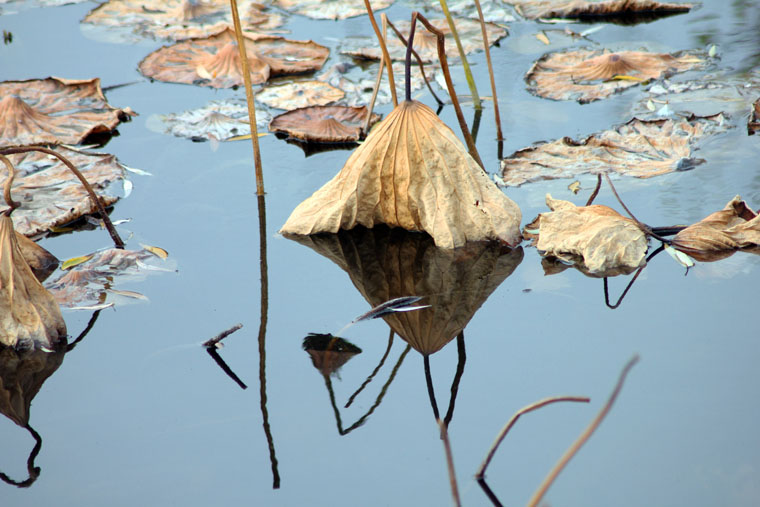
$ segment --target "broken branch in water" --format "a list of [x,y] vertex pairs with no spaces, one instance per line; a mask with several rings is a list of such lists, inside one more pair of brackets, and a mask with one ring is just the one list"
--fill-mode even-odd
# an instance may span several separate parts
[[243,389],[247,389],[247,386],[232,370],[221,357],[217,351],[217,348],[213,346],[206,348],[207,353],[211,356],[220,368],[234,381]]
[[208,348],[213,347],[220,348],[221,345],[218,345],[222,340],[231,334],[242,328],[242,324],[238,323],[227,330],[220,333],[216,336],[208,340],[201,345]]

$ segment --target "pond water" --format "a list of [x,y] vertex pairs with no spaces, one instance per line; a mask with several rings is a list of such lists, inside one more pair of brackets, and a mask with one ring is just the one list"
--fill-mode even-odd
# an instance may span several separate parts
[[[316,251],[276,234],[294,207],[340,170],[350,151],[331,151],[305,157],[301,150],[270,135],[260,139],[266,191],[266,298],[262,301],[259,221],[250,142],[195,143],[149,130],[150,116],[201,107],[213,99],[244,96],[242,92],[145,81],[136,70],[138,62],[161,42],[111,43],[85,37],[78,24],[94,3],[41,8],[3,3],[0,27],[13,33],[13,42],[0,47],[1,79],[100,77],[104,86],[139,82],[106,92],[110,104],[139,112],[102,150],[153,176],[132,176],[134,192],[117,204],[111,217],[133,219],[121,228],[133,248],[144,242],[168,249],[178,270],[119,287],[145,293],[151,300],[102,311],[89,334],[70,352],[33,400],[30,422],[43,442],[33,462],[35,482],[24,489],[0,483],[2,506],[265,505],[450,505],[451,499],[444,451],[428,393],[423,356],[396,336],[389,347],[389,328],[381,319],[354,325],[341,335],[362,350],[332,375],[324,376],[301,345],[308,333],[335,333],[370,306],[355,286],[376,259],[361,257],[364,248],[411,248],[421,264],[399,255],[409,277],[421,266],[444,265],[419,237],[400,247],[386,232],[342,239],[349,258],[342,267]],[[741,253],[716,263],[699,263],[687,273],[665,254],[652,259],[616,310],[605,306],[603,283],[571,269],[546,277],[536,250],[524,244],[478,290],[455,284],[465,311],[475,312],[462,335],[429,357],[431,377],[441,417],[453,406],[449,434],[463,505],[490,505],[473,476],[499,430],[518,408],[555,394],[589,396],[592,402],[555,404],[522,417],[501,446],[485,477],[504,504],[524,504],[555,462],[603,406],[628,358],[641,355],[607,419],[554,483],[544,501],[556,506],[621,505],[751,506],[760,504],[758,325],[752,314],[760,281],[760,257]],[[696,222],[739,194],[752,206],[760,207],[760,138],[746,136],[745,117],[734,117],[737,127],[703,144],[699,155],[707,161],[693,170],[642,180],[615,178],[617,189],[638,218],[654,226]],[[522,75],[546,49],[533,35],[545,26],[526,21],[507,22],[511,34],[492,50],[505,136],[504,155],[540,140],[584,136],[630,119],[632,106],[643,96],[640,87],[591,105],[543,100],[527,93]],[[602,45],[623,43],[672,50],[719,48],[719,68],[739,72],[757,68],[760,57],[759,2],[711,0],[689,13],[633,26],[606,25],[592,36]],[[534,183],[504,190],[522,209],[524,224],[545,209],[544,194],[584,203],[596,178],[586,174],[578,197],[566,189],[571,179]],[[335,47],[343,36],[370,33],[366,16],[334,23],[292,16],[287,27],[297,39],[312,39],[332,48],[330,64],[341,60]],[[27,460],[36,440],[9,419],[0,418],[0,471],[17,482],[29,477]],[[102,229],[48,238],[41,244],[63,260],[109,245]],[[219,369],[199,344],[239,321],[244,328],[226,339],[220,354],[248,388],[243,390]],[[486,101],[476,142],[489,173],[499,170],[491,104]],[[485,59],[481,52],[471,59],[481,95],[490,95]],[[89,311],[65,313],[69,333],[75,337],[91,318]],[[631,277],[609,279],[611,303],[617,299]],[[411,7],[401,1],[386,11],[391,19],[406,19]],[[381,362],[388,348],[387,358],[349,408],[343,406]],[[457,280],[471,280],[481,267],[468,264]],[[449,105],[439,115],[449,126],[457,123]],[[454,66],[458,91],[467,93],[460,67]],[[606,187],[597,202],[618,207]],[[460,364],[455,406],[448,400]],[[468,122],[476,116],[470,104],[464,105]],[[578,33],[593,25],[571,25]],[[434,104],[426,91],[419,100]]]

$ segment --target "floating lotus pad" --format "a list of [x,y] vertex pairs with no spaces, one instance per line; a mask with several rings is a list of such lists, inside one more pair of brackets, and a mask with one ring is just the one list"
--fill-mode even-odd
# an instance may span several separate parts
[[[488,22],[499,23],[505,23],[515,21],[514,17],[511,10],[505,3],[500,0],[481,0],[480,5],[483,14],[484,20]],[[449,0],[446,2],[449,12],[454,16],[464,18],[479,19],[478,11],[472,0]],[[413,5],[419,5],[421,9],[431,9],[438,12],[443,12],[439,1],[427,2],[414,2]]]
[[[480,23],[474,20],[465,18],[456,18],[454,21],[464,50],[466,54],[483,49],[482,33]],[[419,25],[415,31],[414,48],[424,62],[438,61],[437,42],[437,36]],[[340,52],[357,57],[380,60],[383,55],[375,40],[369,38],[349,41],[349,46]],[[432,19],[431,24],[444,33],[446,54],[450,58],[456,58],[459,53],[454,39],[446,19]],[[405,61],[406,48],[394,34],[389,33],[386,43],[391,59]],[[493,23],[486,23],[486,28],[489,44],[492,45],[507,35],[507,30]],[[405,20],[393,23],[408,41],[411,23]]]
[[90,135],[112,131],[121,121],[126,121],[134,114],[129,108],[123,109],[114,108],[107,103],[98,78],[87,80],[73,80],[51,77],[42,80],[6,81],[0,84],[0,144],[9,145],[54,144],[79,144]]
[[[273,4],[282,9],[315,19],[330,19],[335,20],[366,15],[367,11],[363,3],[352,0],[274,0]],[[374,11],[386,8],[393,4],[395,0],[373,0],[371,4]]]
[[647,89],[647,95],[635,104],[633,108],[634,114],[641,118],[646,116],[663,117],[682,117],[690,114],[707,115],[722,111],[734,116],[744,115],[750,103],[750,95],[760,91],[760,81],[756,78],[748,78],[744,76],[729,76],[716,78],[675,82],[668,80],[663,80],[654,84]]
[[650,0],[604,0],[600,1],[568,0],[511,0],[507,3],[512,4],[520,15],[528,19],[551,18],[577,18],[600,17],[616,17],[635,14],[666,15],[677,13],[688,12],[694,5],[686,3],[661,2]]
[[[147,56],[139,65],[139,70],[146,76],[160,81],[200,85],[218,88],[226,88],[243,85],[243,79],[234,30],[228,29],[207,38],[192,39],[161,48]],[[322,67],[330,51],[325,47],[310,41],[292,41],[281,37],[244,34],[252,84],[262,84],[271,77],[304,73],[317,70]]]
[[[286,134],[293,138],[306,142],[329,143],[351,143],[359,141],[363,136],[361,131],[368,112],[366,107],[330,106],[314,106],[293,110],[275,117],[269,125],[270,131]],[[370,122],[370,126],[380,120],[380,116],[373,113]]]
[[525,76],[529,92],[542,97],[557,100],[576,100],[582,104],[605,98],[646,81],[690,70],[705,68],[707,60],[690,53],[663,54],[634,51],[609,52],[608,50],[581,50],[550,53],[537,60]]
[[520,150],[501,161],[501,178],[504,185],[515,186],[534,181],[575,177],[580,174],[612,172],[640,178],[646,178],[676,171],[690,169],[704,160],[692,158],[696,144],[704,138],[727,130],[729,126],[722,114],[705,117],[694,117],[678,120],[665,119],[646,121],[635,118],[620,127],[590,136],[579,142],[566,138]]
[[337,101],[345,97],[345,92],[325,82],[317,80],[309,80],[268,87],[256,93],[255,100],[272,108],[290,110],[312,106],[323,106]]
[[[172,113],[160,116],[162,124],[161,132],[191,139],[197,141],[210,139],[225,140],[235,136],[250,134],[250,127],[245,99],[231,99],[223,101],[213,101],[201,108],[180,113]],[[259,109],[256,112],[257,130],[266,129],[271,117],[266,111]]]

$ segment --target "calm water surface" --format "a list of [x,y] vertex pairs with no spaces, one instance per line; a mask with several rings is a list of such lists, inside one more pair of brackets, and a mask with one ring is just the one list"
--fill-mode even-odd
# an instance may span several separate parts
[[[89,335],[70,352],[33,400],[30,422],[43,441],[35,462],[37,480],[26,489],[0,483],[0,506],[267,505],[450,505],[445,457],[427,390],[422,355],[396,336],[376,376],[347,409],[344,404],[376,368],[388,349],[389,328],[382,320],[354,325],[343,335],[362,350],[333,375],[324,376],[301,345],[306,334],[336,332],[370,306],[360,292],[383,292],[368,281],[373,268],[390,277],[387,265],[366,252],[373,241],[390,257],[405,248],[421,258],[415,265],[407,254],[397,256],[402,278],[421,276],[414,266],[447,266],[431,247],[414,238],[402,245],[386,234],[344,239],[338,262],[276,234],[293,208],[338,171],[351,152],[332,151],[305,158],[300,149],[270,136],[261,139],[266,189],[268,302],[265,341],[266,408],[273,449],[268,443],[261,403],[259,331],[262,310],[258,213],[250,145],[246,142],[210,146],[156,133],[145,127],[151,115],[183,111],[243,92],[143,81],[136,63],[161,44],[152,40],[126,45],[85,38],[77,24],[94,2],[53,8],[3,5],[0,26],[13,33],[13,43],[0,47],[0,79],[101,77],[104,86],[140,81],[108,92],[109,103],[141,113],[103,148],[130,166],[150,171],[154,176],[133,176],[134,192],[114,208],[114,218],[132,218],[130,246],[156,243],[169,251],[179,270],[120,287],[145,293],[151,301],[102,312]],[[760,277],[760,258],[744,253],[685,272],[666,255],[654,258],[616,311],[605,307],[602,281],[571,270],[545,277],[536,249],[526,247],[497,262],[482,252],[469,253],[468,267],[436,295],[473,315],[463,334],[466,354],[449,430],[463,505],[491,504],[472,477],[499,429],[518,408],[550,395],[587,395],[591,404],[556,404],[521,418],[487,471],[488,483],[506,505],[525,504],[548,470],[603,405],[624,363],[637,352],[641,356],[608,418],[550,489],[545,501],[562,506],[615,505],[751,506],[760,504],[758,325],[754,311]],[[760,138],[746,136],[745,118],[736,118],[736,128],[704,145],[700,154],[707,162],[691,171],[641,181],[618,177],[616,186],[639,218],[653,225],[695,222],[740,194],[754,207],[760,206]],[[584,136],[630,119],[632,107],[643,96],[640,88],[592,105],[547,101],[527,94],[522,75],[546,49],[533,35],[546,26],[520,21],[509,23],[510,35],[493,51],[508,154],[539,140]],[[713,0],[690,13],[634,26],[609,25],[591,37],[602,45],[624,43],[670,50],[719,48],[719,68],[740,72],[757,67],[760,53],[759,3]],[[0,471],[18,482],[28,478],[27,459],[36,441],[12,420],[0,417]],[[316,40],[333,48],[330,63],[341,61],[335,46],[341,37],[370,31],[366,17],[340,22],[320,22],[294,16],[288,26],[295,38]],[[596,178],[584,175],[579,197],[567,191],[568,180],[530,184],[505,190],[522,208],[524,223],[544,209],[544,194],[584,202]],[[428,358],[440,415],[447,413],[461,351],[454,340]],[[62,260],[109,245],[104,231],[84,231],[42,242]],[[221,356],[249,387],[243,391],[217,367],[198,344],[239,321],[245,327],[227,339]],[[499,168],[492,113],[486,102],[477,143],[489,171]],[[86,312],[65,313],[70,334],[77,335],[92,316]],[[481,53],[472,58],[482,95],[489,95],[485,60]],[[611,298],[616,300],[630,278],[610,279]],[[392,19],[407,18],[409,6],[401,2],[388,11]],[[450,105],[440,115],[451,126],[457,124]],[[605,188],[598,202],[614,205],[614,197]],[[445,319],[438,313],[428,321],[432,330]],[[467,91],[456,67],[459,93]],[[281,488],[273,489],[275,467]],[[485,269],[480,285],[472,277]]]

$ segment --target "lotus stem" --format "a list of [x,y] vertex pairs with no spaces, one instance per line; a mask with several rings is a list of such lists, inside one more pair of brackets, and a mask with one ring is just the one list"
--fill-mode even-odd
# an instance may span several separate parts
[[4,184],[3,193],[6,204],[10,207],[3,213],[7,216],[10,216],[14,209],[18,208],[21,204],[13,200],[11,194],[11,187],[16,173],[15,168],[10,160],[4,155],[0,155],[0,160],[5,164],[8,169],[8,176]]
[[458,359],[456,372],[450,389],[450,397],[449,406],[446,414],[444,418],[444,423],[447,428],[452,420],[454,411],[456,398],[458,393],[459,386],[466,362],[466,355],[464,335],[462,330],[457,336],[457,343]]
[[349,408],[355,399],[372,380],[383,366],[389,354],[392,347],[395,332],[391,329],[389,336],[388,341],[387,347],[379,363],[367,378],[361,385],[349,398],[344,408]]
[[51,149],[40,146],[26,146],[22,147],[10,147],[1,149],[0,154],[5,155],[36,151],[48,154],[57,158],[77,177],[84,187],[93,203],[97,209],[102,219],[106,229],[107,229],[117,249],[124,249],[125,245],[118,234],[109,217],[101,201],[98,197],[89,183],[80,171],[65,157],[59,153]]
[[424,15],[417,13],[417,17],[431,33],[435,34],[437,38],[437,48],[442,71],[446,82],[448,91],[455,109],[457,118],[470,154],[485,172],[484,165],[480,157],[463,115],[450,75],[445,52],[444,38],[444,34],[430,23]]
[[[428,88],[431,94],[436,101],[439,106],[444,105],[444,103],[437,95],[434,91],[425,73],[424,69],[424,65],[422,59],[412,46],[412,53],[415,57],[418,63],[419,68],[424,81]],[[408,46],[407,40],[399,30],[388,20],[388,25],[392,28],[394,32],[404,46]],[[387,19],[383,13],[384,20]]]
[[411,102],[411,55],[413,47],[417,17],[417,13],[413,11],[410,29],[409,38],[409,42],[406,46],[405,67],[405,99],[407,102]]
[[618,201],[630,217],[645,234],[654,238],[668,245],[677,245],[677,242],[667,239],[653,231],[651,227],[637,219],[627,207],[620,197],[608,174],[606,172],[604,175],[613,193]]
[[473,76],[457,31],[455,25],[448,8],[446,0],[439,0],[450,29],[455,40],[456,44],[464,70],[467,82],[471,92],[473,103],[475,109],[482,109],[482,105],[480,99]]
[[394,107],[398,105],[398,99],[397,97],[391,59],[386,46],[385,41],[381,34],[373,13],[369,0],[364,0],[365,7],[368,13],[369,18],[381,48],[384,59],[387,67],[389,83]]
[[448,435],[446,424],[438,418],[436,418],[441,434],[441,438],[443,441],[446,457],[447,467],[453,502],[456,507],[461,507],[461,502],[458,489],[453,460],[453,456]]
[[243,75],[249,119],[254,160],[257,195],[260,196],[264,195],[263,171],[259,146],[254,97],[253,93],[249,65],[239,15],[237,4],[237,0],[230,0],[233,21],[241,63],[241,70]]
[[586,206],[587,206],[591,205],[597,196],[599,192],[601,187],[602,177],[601,173],[597,173],[597,182],[595,187],[588,199],[585,205]]
[[490,53],[489,43],[484,18],[479,0],[475,0],[475,4],[477,9],[481,27],[485,54],[489,72],[490,82],[492,93],[494,111],[494,115],[497,132],[497,140],[501,142],[504,138],[502,133],[499,106],[492,63]]
[[639,361],[639,355],[634,355],[627,363],[620,374],[618,381],[608,400],[594,419],[574,443],[570,447],[557,463],[544,480],[528,503],[528,507],[534,507],[539,504],[546,492],[559,474],[566,465],[591,436],[598,427],[609,412],[617,397],[631,368]]
[[[384,70],[385,55],[381,55],[381,59],[371,100],[370,101],[363,129],[365,136],[369,133],[371,118],[381,82]],[[386,23],[388,22],[385,14],[381,14],[381,18],[383,25],[383,36],[387,35],[387,30]]]

